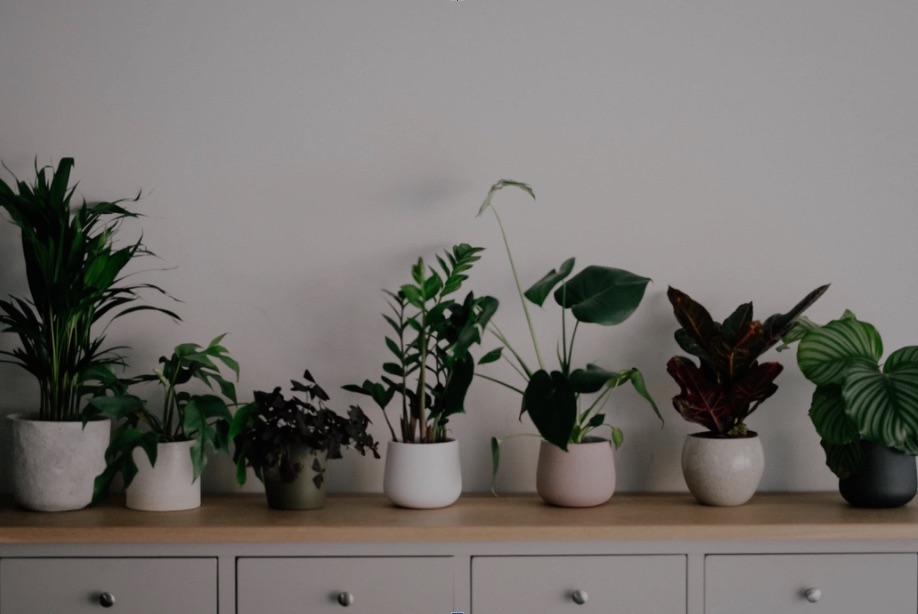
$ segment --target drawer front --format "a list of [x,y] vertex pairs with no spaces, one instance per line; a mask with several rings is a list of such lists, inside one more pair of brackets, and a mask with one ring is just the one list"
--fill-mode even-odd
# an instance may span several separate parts
[[[453,606],[454,566],[452,557],[325,557],[319,558],[241,558],[237,560],[237,614],[301,614],[305,612],[312,614],[332,613],[369,614],[450,613]],[[346,610],[341,607],[349,601]]]
[[879,614],[914,614],[918,609],[918,558],[913,554],[825,554],[819,555],[714,555],[705,558],[705,614],[747,614],[802,613],[861,614],[873,612]]
[[[106,611],[140,614],[196,614],[217,612],[217,561],[213,558],[65,558],[9,558],[0,560],[0,611],[4,614],[99,613]],[[114,597],[114,605],[106,610],[99,600],[104,592]]]
[[475,557],[472,564],[472,601],[474,614],[509,614],[519,612],[530,614],[577,614],[621,612],[631,614],[684,614],[686,610],[686,556],[654,556],[559,556]]

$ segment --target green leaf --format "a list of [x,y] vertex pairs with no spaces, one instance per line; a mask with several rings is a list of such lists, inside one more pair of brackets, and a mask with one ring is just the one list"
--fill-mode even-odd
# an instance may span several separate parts
[[858,427],[862,438],[912,454],[918,454],[918,442],[915,435],[918,431],[918,365],[902,364],[893,373],[882,373],[874,366],[857,362],[846,369],[842,392],[848,415]]
[[588,394],[597,392],[604,387],[614,388],[623,384],[629,381],[633,369],[617,372],[612,372],[602,368],[594,364],[588,364],[585,369],[577,369],[571,373],[570,380],[572,386],[575,392]]
[[818,434],[827,444],[842,445],[859,441],[860,437],[857,427],[847,415],[841,387],[837,385],[817,386],[813,394],[809,414]]
[[660,420],[662,425],[664,421],[660,412],[657,406],[647,390],[643,377],[640,371],[636,368],[631,370],[630,380],[634,388],[651,406],[655,414]]
[[893,373],[907,366],[918,366],[918,346],[906,346],[890,354],[885,363],[883,369],[884,373]]
[[840,478],[850,477],[863,472],[864,462],[860,441],[855,443],[839,445],[821,441],[821,445],[825,451],[826,455],[826,464],[835,475]]
[[492,205],[492,198],[496,192],[505,187],[516,187],[526,192],[535,200],[535,196],[534,192],[530,186],[526,184],[512,180],[502,179],[493,185],[488,193],[477,214],[479,216]]
[[555,371],[550,374],[542,369],[533,374],[524,392],[523,398],[522,411],[528,413],[539,432],[544,439],[566,451],[577,419],[577,403],[575,391],[566,377],[560,371]]
[[495,484],[500,462],[500,445],[501,441],[496,437],[492,437],[490,446],[492,459],[492,471],[491,490],[494,495],[495,493]]
[[622,446],[624,438],[623,432],[617,427],[611,427],[612,435],[612,440],[614,444],[616,449],[620,448]]
[[503,349],[502,347],[498,347],[482,356],[478,362],[479,365],[486,364],[498,361],[501,358]]
[[568,277],[574,268],[575,262],[575,258],[571,258],[562,263],[558,270],[553,269],[550,271],[524,293],[524,296],[534,304],[541,306],[557,284]]
[[634,312],[642,300],[649,278],[639,276],[624,270],[606,267],[588,266],[555,291],[554,300],[563,307],[570,308],[575,318],[580,322],[613,325],[623,322]]
[[883,348],[880,336],[875,327],[870,324],[859,321],[852,316],[830,322],[822,327],[809,331],[799,342],[797,353],[798,365],[806,378],[817,385],[841,384],[850,365],[859,362],[876,365],[882,354]]

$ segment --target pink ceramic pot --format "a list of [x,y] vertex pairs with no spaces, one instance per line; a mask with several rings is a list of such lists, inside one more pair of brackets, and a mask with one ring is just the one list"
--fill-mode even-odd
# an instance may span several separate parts
[[537,470],[537,492],[547,502],[553,505],[568,507],[589,507],[599,505],[609,500],[614,492],[616,479],[614,460],[614,447],[610,441],[597,438],[587,438],[583,444],[569,444],[567,452],[544,440],[541,442]]

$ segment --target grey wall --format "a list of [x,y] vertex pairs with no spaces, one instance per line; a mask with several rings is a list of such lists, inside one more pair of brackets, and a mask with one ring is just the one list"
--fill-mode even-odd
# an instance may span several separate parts
[[[146,369],[178,342],[205,342],[220,332],[243,366],[240,390],[270,389],[310,369],[328,390],[375,375],[385,356],[382,288],[398,287],[415,259],[462,241],[490,248],[473,275],[473,288],[503,300],[499,321],[521,348],[528,348],[526,331],[494,220],[474,216],[489,186],[501,176],[528,181],[538,193],[536,204],[506,191],[499,200],[524,281],[533,281],[566,258],[630,269],[655,279],[639,312],[620,328],[583,328],[577,356],[613,368],[640,366],[668,421],[662,430],[631,389],[616,395],[611,417],[627,435],[617,460],[621,490],[683,490],[679,461],[682,438],[694,429],[668,406],[676,387],[665,372],[675,326],[664,292],[669,283],[694,295],[722,319],[740,302],[754,300],[759,316],[785,310],[818,284],[834,284],[809,315],[823,322],[849,308],[881,330],[890,349],[918,341],[915,228],[918,224],[918,71],[918,4],[907,1],[642,2],[503,0],[426,0],[270,2],[0,1],[0,157],[20,177],[30,177],[34,155],[43,163],[74,155],[81,193],[90,199],[130,195],[143,187],[145,219],[133,228],[161,258],[147,278],[179,296],[183,324],[145,315],[112,326],[110,339],[128,344],[134,370]],[[787,365],[778,392],[749,421],[763,436],[768,460],[764,489],[831,489],[835,485],[806,414],[810,391],[789,354],[770,354]],[[469,413],[452,423],[462,446],[466,490],[488,489],[490,435],[532,430],[516,421],[518,398],[483,380],[470,391]],[[532,490],[536,441],[508,442],[499,487],[505,491]],[[351,456],[332,467],[335,490],[379,490],[383,464]],[[27,409],[36,402],[33,384],[14,369],[2,367],[0,412]],[[15,233],[2,223],[0,286],[4,294],[25,289]],[[553,348],[559,327],[557,311],[548,309],[536,319],[545,348]],[[234,488],[225,458],[210,468],[204,484],[212,491]],[[332,398],[339,408],[362,399],[339,390]],[[380,437],[386,437],[378,410],[365,404]]]

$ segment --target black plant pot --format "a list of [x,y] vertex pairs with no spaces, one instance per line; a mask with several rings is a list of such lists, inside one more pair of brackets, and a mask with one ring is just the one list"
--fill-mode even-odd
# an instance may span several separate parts
[[915,496],[918,489],[918,473],[915,457],[862,439],[861,448],[864,458],[864,471],[860,474],[839,480],[839,490],[843,498],[854,507],[871,508],[893,508],[902,506],[910,502]]

